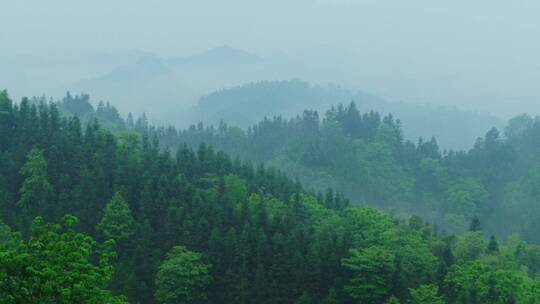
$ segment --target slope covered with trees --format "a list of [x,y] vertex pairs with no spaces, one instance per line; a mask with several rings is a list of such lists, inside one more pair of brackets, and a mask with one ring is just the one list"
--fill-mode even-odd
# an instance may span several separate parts
[[[333,107],[322,115],[315,111],[304,111],[302,115],[289,119],[278,117],[264,119],[246,131],[223,123],[217,126],[206,127],[201,124],[184,129],[146,127],[140,123],[137,128],[155,133],[165,145],[173,147],[179,143],[185,143],[194,147],[202,143],[208,143],[227,153],[276,167],[299,179],[307,188],[325,192],[327,187],[333,187],[355,202],[400,214],[419,214],[442,230],[459,233],[465,231],[473,218],[479,217],[486,231],[503,237],[518,232],[529,241],[539,242],[540,228],[536,202],[537,171],[540,161],[536,156],[540,147],[537,139],[540,134],[540,119],[524,115],[511,120],[503,132],[493,127],[484,137],[478,138],[473,148],[467,151],[441,151],[436,138],[426,139],[420,138],[415,142],[405,139],[407,130],[400,121],[391,115],[383,116],[376,112],[360,112],[354,102],[346,106]],[[529,209],[535,212],[522,212]]]
[[[108,252],[100,265],[91,254],[95,242],[73,230],[76,216],[79,232],[92,236],[100,243],[111,244],[118,255],[111,262],[114,272],[106,288],[116,295],[123,295],[133,303],[433,303],[538,303],[539,281],[534,279],[540,269],[540,248],[526,243],[515,237],[499,243],[494,237],[488,243],[476,223],[464,234],[457,237],[439,235],[417,216],[403,221],[369,208],[349,208],[343,196],[330,191],[321,196],[306,190],[278,171],[235,159],[204,144],[195,150],[183,145],[173,152],[159,149],[159,141],[147,137],[160,132],[147,128],[141,131],[143,135],[127,132],[113,134],[95,122],[82,127],[79,118],[62,116],[55,104],[31,104],[27,99],[15,105],[3,91],[0,95],[0,199],[2,224],[0,233],[0,303],[38,303],[78,298],[81,284],[87,287],[103,285],[109,279]],[[29,296],[30,288],[14,288],[13,281],[36,288],[42,282],[51,282],[51,288]],[[73,265],[73,273],[50,272],[61,265]],[[114,297],[96,286],[89,294],[105,297]],[[384,134],[395,134],[391,121],[386,119]],[[93,269],[95,276],[74,276],[83,269]],[[58,247],[74,254],[54,255],[50,248]],[[78,242],[83,242],[84,253],[69,249]],[[64,226],[46,226],[43,222],[60,222],[64,218]],[[102,303],[88,296],[80,303]],[[40,260],[39,269],[33,261],[37,256],[50,258]],[[13,235],[10,230],[22,232],[22,236]],[[123,302],[123,297],[115,297],[114,301]],[[76,282],[73,286],[61,282]]]
[[415,104],[408,102],[391,101],[363,92],[355,92],[336,86],[324,86],[312,85],[303,81],[296,80],[292,81],[269,81],[250,83],[214,92],[200,98],[197,105],[180,117],[176,124],[184,127],[189,123],[195,124],[199,122],[217,125],[222,120],[230,125],[246,128],[256,124],[265,117],[281,116],[288,119],[292,118],[307,109],[314,110],[323,113],[333,105],[341,103],[347,104],[354,100],[358,108],[363,111],[373,110],[382,113],[391,113],[403,121],[406,131],[405,138],[415,140],[421,136],[427,138],[436,137],[442,147],[446,149],[471,149],[477,137],[482,135],[491,128],[504,126],[504,120],[491,116],[457,109]]
[[[503,132],[493,128],[468,151],[441,151],[435,138],[427,140],[421,138],[415,142],[405,139],[407,130],[399,120],[390,115],[382,116],[375,111],[360,113],[355,103],[333,107],[323,115],[315,111],[307,111],[289,120],[279,116],[270,119],[266,118],[246,131],[223,123],[207,127],[200,124],[181,130],[170,127],[151,126],[144,115],[135,121],[130,114],[124,122],[113,106],[100,104],[96,110],[88,111],[82,118],[86,123],[97,119],[109,129],[117,131],[128,130],[157,137],[163,146],[174,150],[185,144],[195,149],[204,142],[228,154],[277,168],[298,179],[309,189],[325,194],[332,187],[359,204],[375,207],[400,215],[419,214],[442,231],[462,233],[467,230],[470,221],[479,216],[485,232],[503,237],[518,232],[528,241],[539,242],[540,221],[533,212],[522,212],[522,210],[536,210],[534,186],[537,178],[534,170],[539,162],[534,156],[539,148],[537,142],[539,119],[523,115],[511,120]],[[65,106],[68,100],[83,102],[82,108],[92,108],[87,96],[67,96],[58,105],[65,113],[74,113]]]

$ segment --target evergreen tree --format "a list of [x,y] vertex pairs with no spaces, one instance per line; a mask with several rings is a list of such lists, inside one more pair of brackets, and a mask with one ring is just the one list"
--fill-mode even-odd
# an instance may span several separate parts
[[392,296],[384,303],[387,304],[400,304],[399,299],[394,296]]
[[494,235],[491,235],[488,245],[487,250],[488,253],[493,254],[498,252],[499,250],[498,242],[497,241]]
[[314,303],[310,295],[306,292],[304,292],[301,296],[301,297],[296,300],[295,303],[296,304],[312,304]]
[[322,298],[321,304],[339,304],[340,302],[338,301],[336,292],[334,288],[331,288],[329,291],[327,296],[323,299]]
[[4,91],[0,91],[0,138],[2,139],[0,142],[0,151],[5,151],[12,140],[12,136],[15,128],[14,122],[15,122],[13,115],[13,105],[11,100],[8,95],[6,90],[2,90]]
[[10,227],[6,225],[1,221],[0,222],[0,248],[7,246],[9,246],[9,244],[12,239],[12,233]]
[[125,201],[120,193],[116,193],[105,207],[101,220],[97,226],[97,230],[107,239],[111,239],[116,241],[130,237],[135,232],[134,221],[131,211],[128,205]]
[[17,204],[22,210],[27,220],[37,215],[41,215],[45,216],[49,219],[53,218],[54,210],[54,204],[49,200],[53,199],[51,195],[53,190],[48,178],[47,163],[42,151],[34,147],[29,153],[27,157],[27,161],[20,171],[20,172],[25,178],[25,179],[20,189],[20,198]]
[[471,221],[469,228],[469,231],[474,232],[481,231],[481,224],[479,218],[476,216],[475,215]]

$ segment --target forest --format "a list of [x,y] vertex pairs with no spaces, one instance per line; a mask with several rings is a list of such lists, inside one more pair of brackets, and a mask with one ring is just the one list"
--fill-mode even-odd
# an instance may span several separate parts
[[89,95],[67,96],[57,103],[39,97],[13,102],[4,90],[0,98],[0,303],[289,303],[293,304],[414,303],[540,303],[540,221],[537,210],[540,119],[524,116],[514,118],[502,134],[493,128],[468,151],[440,151],[435,139],[407,141],[398,118],[373,112],[361,113],[354,104],[334,106],[323,115],[307,110],[295,118],[268,117],[245,131],[236,127],[197,125],[184,130],[150,125],[146,117],[123,119],[113,105],[100,103],[95,110],[89,102]]
[[266,81],[252,82],[242,85],[216,91],[201,97],[196,105],[181,114],[177,120],[177,126],[184,127],[201,122],[210,125],[217,125],[224,120],[228,125],[246,128],[256,124],[266,117],[280,116],[285,119],[293,118],[307,109],[314,110],[323,114],[334,105],[342,103],[348,104],[353,100],[358,109],[365,112],[374,111],[381,113],[392,113],[395,117],[399,117],[405,124],[404,138],[415,141],[421,136],[427,138],[435,137],[442,148],[466,149],[470,148],[478,136],[482,135],[492,127],[504,127],[505,121],[501,119],[482,113],[472,112],[450,107],[439,107],[385,99],[379,96],[362,91],[351,91],[337,85],[330,85],[324,86],[311,84],[300,80],[289,81]]
[[537,205],[540,161],[540,118],[523,115],[513,117],[502,131],[493,127],[482,137],[478,138],[470,150],[442,150],[436,138],[419,138],[414,141],[408,140],[402,121],[393,115],[371,111],[361,112],[355,102],[346,105],[340,104],[331,107],[323,114],[309,109],[289,119],[281,116],[267,117],[245,130],[222,122],[216,125],[197,124],[185,129],[179,129],[172,126],[157,126],[149,124],[145,115],[136,119],[130,116],[124,121],[113,106],[102,105],[94,112],[89,104],[83,116],[88,121],[97,118],[116,132],[131,131],[157,137],[162,146],[174,150],[183,145],[196,149],[200,144],[207,144],[234,157],[279,169],[292,178],[297,179],[309,190],[325,193],[331,188],[343,194],[357,206],[374,207],[400,218],[419,215],[442,233],[462,233],[466,231],[471,220],[477,217],[481,220],[485,232],[504,238],[516,232],[529,242],[540,243],[540,210]]

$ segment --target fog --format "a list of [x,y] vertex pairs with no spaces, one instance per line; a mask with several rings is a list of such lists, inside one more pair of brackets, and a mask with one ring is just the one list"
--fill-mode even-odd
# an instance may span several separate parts
[[394,101],[459,108],[498,116],[505,119],[522,112],[539,113],[540,109],[537,81],[540,77],[540,22],[537,17],[540,5],[537,1],[399,1],[332,0],[218,1],[80,1],[53,0],[49,1],[3,1],[0,12],[2,23],[0,30],[0,86],[6,88],[14,98],[44,94],[58,98],[67,90],[87,92],[96,99],[109,100],[123,111],[156,113],[154,118],[174,122],[177,113],[195,104],[199,97],[220,89],[258,80],[300,79],[323,85],[331,83],[353,90],[359,90]]

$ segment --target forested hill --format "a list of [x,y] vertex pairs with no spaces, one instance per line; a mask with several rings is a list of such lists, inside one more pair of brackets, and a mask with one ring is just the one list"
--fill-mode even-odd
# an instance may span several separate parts
[[[59,104],[61,111],[78,114],[87,123],[96,118],[108,128],[119,131],[128,130],[157,137],[163,146],[174,150],[185,144],[195,149],[203,142],[236,157],[280,169],[293,178],[298,178],[306,188],[325,193],[332,187],[359,205],[375,207],[400,216],[420,215],[426,220],[437,225],[440,231],[461,233],[467,230],[470,220],[479,217],[486,232],[504,237],[516,232],[530,242],[540,243],[540,217],[536,211],[536,196],[534,188],[537,178],[536,170],[540,162],[535,156],[540,148],[537,138],[540,133],[539,119],[523,116],[513,118],[503,132],[493,128],[468,151],[441,152],[436,139],[421,139],[415,143],[406,139],[407,128],[401,126],[400,120],[390,115],[382,116],[376,112],[360,112],[354,103],[333,107],[323,115],[315,111],[307,111],[291,120],[280,117],[264,119],[246,131],[223,124],[207,127],[201,124],[182,130],[171,127],[157,127],[149,125],[145,116],[135,120],[129,115],[125,122],[113,106],[100,104],[94,112],[87,96],[72,96],[68,94]],[[528,209],[536,212],[521,212]]]
[[336,86],[324,86],[312,85],[303,81],[295,80],[293,81],[270,81],[251,83],[214,92],[205,96],[201,97],[198,104],[179,118],[177,125],[195,124],[199,122],[217,125],[220,121],[224,121],[231,125],[247,128],[257,123],[265,117],[281,116],[285,118],[292,118],[307,109],[316,110],[322,114],[333,105],[341,103],[347,104],[354,101],[359,109],[364,112],[373,110],[382,113],[391,113],[402,120],[406,131],[405,138],[415,140],[419,137],[430,138],[434,135],[443,149],[471,149],[477,137],[481,136],[491,128],[504,126],[504,121],[492,116],[450,108],[437,107],[403,102],[390,101],[373,95],[360,92],[355,92]]
[[[276,171],[236,160],[203,144],[195,151],[183,146],[174,151],[159,149],[159,142],[128,132],[113,134],[95,122],[83,126],[77,117],[62,116],[56,104],[31,104],[27,99],[15,105],[3,91],[0,95],[0,215],[3,222],[0,231],[0,303],[126,303],[126,298],[131,303],[473,303],[539,303],[540,281],[534,279],[540,270],[540,248],[521,241],[516,237],[498,243],[493,236],[488,242],[477,219],[472,221],[469,232],[456,237],[439,236],[417,216],[402,222],[369,208],[346,208],[346,201],[340,194],[317,197],[303,191],[301,186]],[[391,140],[397,125],[388,117],[372,136],[378,140]],[[92,238],[116,251],[114,259],[103,246],[97,246]],[[46,225],[43,221],[60,222],[64,218],[62,225]],[[104,106],[102,115],[113,108]],[[380,141],[381,149],[389,149]],[[23,232],[11,235],[10,230]],[[521,127],[514,132],[526,132]]]

